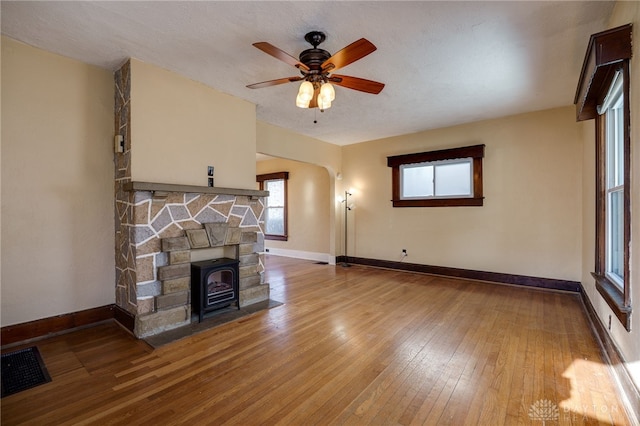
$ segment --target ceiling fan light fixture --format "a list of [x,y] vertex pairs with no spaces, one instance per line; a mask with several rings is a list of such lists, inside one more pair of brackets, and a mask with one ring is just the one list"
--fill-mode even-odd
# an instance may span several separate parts
[[333,86],[329,83],[326,83],[321,86],[320,92],[320,96],[326,99],[330,102],[334,100],[335,98],[335,90]]
[[385,84],[356,77],[332,74],[335,70],[342,68],[368,55],[376,50],[375,45],[363,38],[354,42],[332,55],[328,52],[317,47],[326,39],[326,35],[319,31],[313,31],[305,34],[305,40],[314,47],[302,51],[297,59],[293,56],[267,42],[252,43],[255,47],[279,60],[296,67],[303,76],[288,77],[247,85],[248,88],[255,89],[288,83],[302,81],[296,99],[296,106],[302,108],[319,108],[323,110],[330,108],[332,103],[335,99],[335,85],[366,93],[377,94],[384,88]]
[[331,101],[326,97],[320,95],[318,98],[317,103],[320,110],[325,110],[330,108],[331,106]]
[[300,86],[298,94],[298,98],[309,103],[309,101],[313,98],[314,94],[314,88],[312,83],[308,81],[304,81]]
[[306,100],[306,99],[299,94],[298,95],[296,98],[296,106],[300,108],[309,108],[310,103],[311,99]]

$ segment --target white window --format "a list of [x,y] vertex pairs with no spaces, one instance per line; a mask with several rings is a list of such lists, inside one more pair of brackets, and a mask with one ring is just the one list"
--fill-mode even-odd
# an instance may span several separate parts
[[265,233],[271,235],[285,235],[284,216],[285,207],[284,186],[284,179],[278,179],[276,180],[268,180],[264,182],[264,190],[269,191],[269,195],[266,200],[265,223]]
[[602,106],[598,107],[598,112],[604,116],[605,126],[605,192],[606,196],[605,205],[605,274],[617,287],[624,288],[624,192],[624,115],[623,78],[622,73],[618,71],[614,79]]
[[406,164],[400,165],[400,178],[401,192],[400,196],[402,200],[439,198],[456,198],[473,197],[473,158]]
[[274,240],[287,241],[288,237],[287,230],[288,230],[287,219],[288,199],[287,190],[288,172],[277,172],[255,176],[258,183],[259,182],[261,190],[269,191],[269,196],[265,199],[264,212],[263,216],[264,220],[264,231],[265,239]]

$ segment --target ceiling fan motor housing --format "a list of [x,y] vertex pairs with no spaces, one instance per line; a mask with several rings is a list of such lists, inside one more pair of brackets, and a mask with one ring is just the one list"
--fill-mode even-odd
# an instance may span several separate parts
[[305,35],[305,40],[313,46],[313,48],[305,50],[299,54],[299,60],[308,67],[312,71],[317,71],[311,73],[314,74],[321,71],[322,65],[325,61],[331,57],[331,54],[325,50],[317,48],[318,45],[325,41],[326,36],[323,32],[317,31],[311,31]]
[[302,51],[299,56],[299,60],[313,71],[320,71],[324,62],[331,57],[330,53],[322,49],[317,48],[313,48]]

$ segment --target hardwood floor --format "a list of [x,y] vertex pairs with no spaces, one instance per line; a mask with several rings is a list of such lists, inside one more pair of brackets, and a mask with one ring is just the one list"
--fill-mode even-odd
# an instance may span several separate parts
[[346,268],[268,255],[266,280],[271,286],[271,298],[283,304],[153,350],[126,333],[113,322],[36,342],[53,380],[47,384],[1,399],[1,424],[97,424],[158,425],[170,424],[311,425],[345,424],[408,425],[539,425],[629,424],[583,312],[579,295],[458,280],[357,266]]

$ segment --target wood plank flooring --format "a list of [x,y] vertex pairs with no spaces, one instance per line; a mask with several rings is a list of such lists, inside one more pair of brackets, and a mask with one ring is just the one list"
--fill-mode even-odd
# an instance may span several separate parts
[[220,326],[154,350],[127,334],[113,322],[36,342],[52,377],[53,382],[1,399],[2,425],[35,424],[163,425],[167,424],[310,425],[543,425],[625,425],[629,423],[587,322],[579,295],[451,279],[357,266],[347,268],[267,255],[266,281],[271,284],[271,298],[284,304]]

